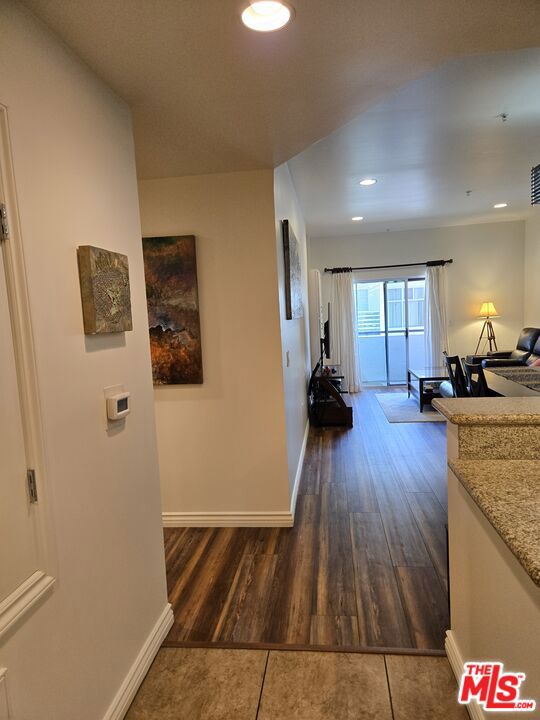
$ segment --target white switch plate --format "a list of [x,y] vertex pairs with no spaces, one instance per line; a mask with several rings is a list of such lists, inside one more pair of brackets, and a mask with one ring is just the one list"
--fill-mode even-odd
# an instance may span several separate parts
[[10,716],[7,692],[6,668],[0,668],[0,720],[9,720]]

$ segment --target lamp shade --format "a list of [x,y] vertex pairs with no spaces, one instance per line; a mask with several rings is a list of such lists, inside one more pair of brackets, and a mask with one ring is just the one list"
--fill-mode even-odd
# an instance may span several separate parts
[[488,302],[484,302],[481,307],[479,315],[482,317],[498,317],[498,313],[492,301]]

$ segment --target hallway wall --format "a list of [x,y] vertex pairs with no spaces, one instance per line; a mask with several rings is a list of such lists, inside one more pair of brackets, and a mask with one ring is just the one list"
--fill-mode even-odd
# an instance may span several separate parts
[[148,236],[192,234],[196,236],[204,382],[200,385],[159,386],[154,388],[163,503],[167,524],[201,522],[200,512],[205,523],[216,524],[241,521],[244,513],[289,513],[289,499],[286,434],[283,388],[273,192],[273,171],[257,171],[140,181],[139,186],[143,235]]
[[[0,644],[0,667],[6,667],[12,716],[20,720],[102,720],[147,638],[167,607],[153,404],[136,180],[129,109],[80,61],[16,3],[4,0],[0,5],[0,68],[0,100],[8,109],[33,326],[45,442],[47,476],[57,560],[57,583],[53,591]],[[91,244],[128,254],[134,331],[123,334],[84,337],[76,249],[81,244]],[[133,410],[121,432],[106,433],[103,388],[121,382],[132,392]]]
[[524,270],[525,274],[524,293],[525,298],[524,319],[524,324],[528,326],[540,327],[540,284],[539,280],[540,276],[540,207],[536,206],[533,209],[533,215],[525,222],[525,245]]
[[[289,484],[291,494],[295,493],[295,482],[299,482],[300,463],[303,458],[307,436],[307,387],[310,371],[309,344],[309,312],[307,296],[307,245],[305,224],[289,168],[287,164],[283,164],[274,170],[274,195],[280,319],[284,392],[287,439]],[[282,223],[283,218],[288,220],[298,242],[302,267],[304,318],[286,320],[285,295],[285,280]]]

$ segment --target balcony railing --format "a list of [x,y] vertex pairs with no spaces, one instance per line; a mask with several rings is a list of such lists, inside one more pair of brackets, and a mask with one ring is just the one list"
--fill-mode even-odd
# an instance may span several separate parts
[[363,311],[365,310],[357,312],[357,326],[359,334],[364,333],[381,332],[381,315],[379,311]]

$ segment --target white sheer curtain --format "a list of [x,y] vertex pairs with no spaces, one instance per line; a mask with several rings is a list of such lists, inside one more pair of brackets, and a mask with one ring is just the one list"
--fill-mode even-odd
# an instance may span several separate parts
[[344,386],[351,393],[360,392],[361,386],[356,319],[356,310],[354,294],[353,276],[351,270],[332,274],[330,317],[330,353],[332,361],[340,367],[341,374],[344,375]]
[[440,366],[444,364],[443,352],[448,350],[447,316],[446,307],[446,269],[444,265],[438,265],[432,266],[428,264],[426,268],[425,297],[425,333],[424,337],[425,347],[426,366]]

